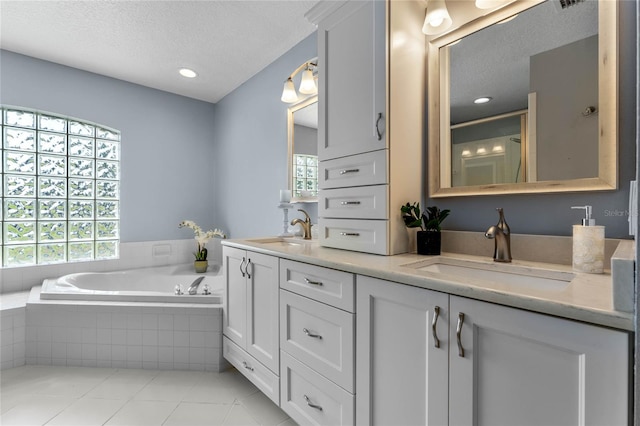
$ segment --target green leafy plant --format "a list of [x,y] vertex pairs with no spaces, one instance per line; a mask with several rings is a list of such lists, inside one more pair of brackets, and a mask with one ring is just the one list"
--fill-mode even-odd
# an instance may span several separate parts
[[427,207],[426,212],[421,212],[419,202],[409,203],[404,204],[401,208],[402,217],[405,224],[408,228],[420,227],[424,231],[433,231],[440,232],[442,222],[447,218],[450,213],[449,209],[441,210],[436,206]]

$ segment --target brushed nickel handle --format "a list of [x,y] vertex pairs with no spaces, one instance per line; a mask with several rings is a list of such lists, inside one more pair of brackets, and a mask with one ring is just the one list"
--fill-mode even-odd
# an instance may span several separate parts
[[432,322],[432,333],[434,340],[434,344],[435,348],[440,348],[440,342],[438,338],[437,333],[436,327],[440,312],[440,308],[439,306],[435,306],[434,310],[434,314]]
[[311,285],[322,286],[323,284],[322,282],[318,281],[311,280],[307,278],[305,278],[305,281],[306,283]]
[[457,342],[459,354],[459,357],[463,357],[464,359],[464,349],[462,345],[461,339],[461,335],[462,327],[464,322],[465,314],[461,312],[458,315],[458,319],[456,333]]
[[254,368],[249,365],[248,365],[246,361],[243,361],[242,364],[244,368],[249,370],[253,372],[254,370]]
[[377,140],[382,140],[382,134],[379,127],[379,124],[382,119],[382,113],[378,113],[377,120],[376,118],[375,128],[377,136]]
[[246,275],[245,271],[243,269],[244,264],[245,266],[246,258],[243,257],[242,261],[239,268],[241,273],[242,273],[242,277],[245,277]]
[[345,201],[341,202],[341,205],[359,205],[362,203],[359,201]]
[[249,271],[249,269],[250,265],[252,270],[253,268],[253,267],[249,258],[248,260],[245,269],[247,276],[247,278],[251,279],[252,277]]
[[356,173],[360,171],[358,168],[354,168],[356,169],[347,169],[340,171],[340,175],[343,175],[351,173]]
[[346,232],[341,232],[340,235],[345,236],[360,236],[360,233]]
[[316,409],[320,411],[323,411],[323,408],[320,406],[312,403],[307,395],[303,395],[306,402],[309,407]]
[[322,336],[317,334],[315,334],[309,331],[308,329],[304,328],[303,327],[303,332],[308,336],[312,338],[316,338],[320,340],[322,340]]

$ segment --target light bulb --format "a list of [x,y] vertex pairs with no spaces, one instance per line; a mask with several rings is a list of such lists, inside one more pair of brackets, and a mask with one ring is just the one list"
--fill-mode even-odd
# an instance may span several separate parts
[[427,11],[422,31],[425,35],[434,35],[442,33],[452,25],[452,20],[448,11],[444,0],[430,0],[427,6]]
[[283,102],[290,103],[296,102],[298,99],[297,93],[296,93],[293,81],[290,76],[285,82],[281,99]]

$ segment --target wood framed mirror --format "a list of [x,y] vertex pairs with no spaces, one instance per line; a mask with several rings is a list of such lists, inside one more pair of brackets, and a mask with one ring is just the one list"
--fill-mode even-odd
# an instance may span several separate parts
[[[560,0],[519,0],[428,41],[428,185],[430,197],[616,190],[618,181],[618,1],[586,0],[563,9]],[[487,104],[474,104],[473,100],[482,97],[491,98]],[[472,2],[464,2],[466,7],[474,7]]]
[[287,118],[288,134],[288,176],[289,188],[292,194],[292,202],[317,202],[318,186],[318,157],[317,152],[318,102],[318,96],[314,95],[288,108]]

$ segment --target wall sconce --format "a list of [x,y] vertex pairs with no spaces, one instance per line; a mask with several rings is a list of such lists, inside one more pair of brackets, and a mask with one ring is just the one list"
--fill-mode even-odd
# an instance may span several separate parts
[[422,32],[427,35],[434,35],[439,34],[447,30],[452,24],[452,20],[450,16],[444,0],[429,0],[427,4],[427,10]]
[[317,61],[313,62],[313,60],[304,63],[299,67],[289,76],[285,82],[281,98],[281,101],[287,103],[292,103],[297,102],[299,98],[294,86],[293,78],[302,71],[300,86],[298,90],[300,94],[307,95],[315,95],[318,91],[316,80],[317,72]]

